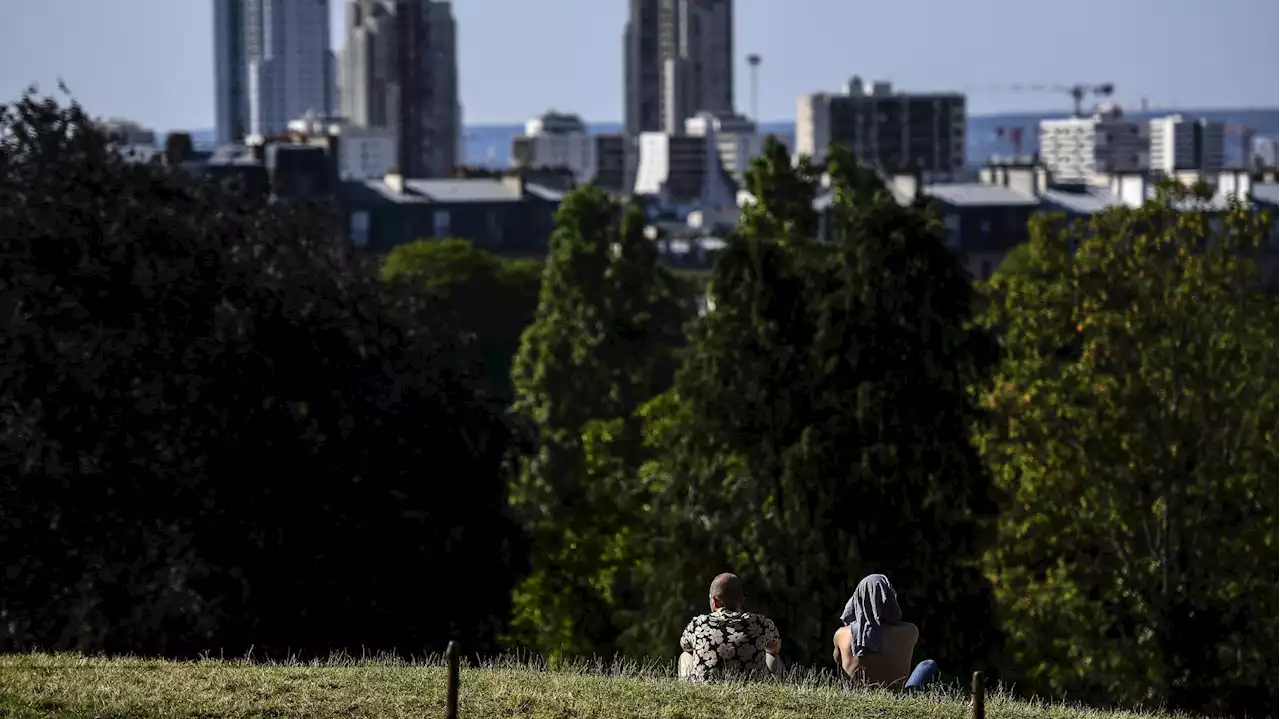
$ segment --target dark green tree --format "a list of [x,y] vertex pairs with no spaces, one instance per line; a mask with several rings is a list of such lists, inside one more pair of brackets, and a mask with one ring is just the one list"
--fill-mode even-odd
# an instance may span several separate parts
[[[0,112],[0,296],[0,480],[0,617],[0,651],[42,649],[180,656],[209,652],[326,656],[332,651],[439,651],[451,638],[478,652],[490,647],[505,618],[520,565],[516,529],[507,518],[504,465],[511,434],[499,411],[458,376],[457,341],[421,294],[388,294],[353,262],[334,223],[314,206],[253,206],[217,186],[155,164],[129,164],[112,151],[81,109],[29,98]],[[461,577],[445,591],[422,591],[424,580]]]
[[631,537],[644,491],[633,479],[639,442],[637,406],[669,386],[687,303],[676,282],[656,265],[656,250],[644,235],[644,215],[638,203],[619,208],[599,189],[588,186],[568,193],[559,211],[536,319],[525,334],[513,373],[517,410],[532,421],[538,433],[536,449],[525,462],[513,497],[534,540],[533,572],[517,591],[512,640],[556,658],[613,653],[620,630],[619,618],[627,609],[628,574],[634,562]]
[[[968,438],[975,415],[968,389],[990,357],[990,342],[969,326],[970,288],[955,258],[944,248],[939,225],[923,210],[899,207],[882,185],[851,170],[832,172],[834,198],[831,245],[754,236],[747,220],[745,236],[733,240],[716,265],[712,286],[714,309],[701,323],[672,393],[648,407],[650,442],[661,452],[645,471],[660,493],[654,504],[662,522],[649,596],[662,618],[648,637],[654,652],[673,646],[679,622],[705,607],[706,582],[719,571],[734,571],[745,578],[755,607],[778,621],[789,658],[806,663],[830,662],[831,639],[843,604],[862,575],[887,573],[899,588],[908,618],[922,626],[921,651],[958,675],[981,665],[983,654],[999,645],[991,623],[990,593],[978,567],[985,519],[993,507],[989,483]],[[790,209],[759,207],[757,216],[781,216],[802,206],[788,198]],[[761,162],[749,182],[765,187],[763,174],[777,171]]]
[[764,141],[761,155],[753,160],[745,182],[747,190],[756,200],[743,208],[740,223],[742,230],[750,236],[781,240],[791,239],[810,240],[816,237],[820,218],[813,204],[820,182],[821,168],[810,164],[808,157],[801,157],[794,165],[785,145],[774,135],[767,135]]
[[467,363],[481,380],[483,387],[506,408],[515,399],[511,383],[511,369],[523,332],[533,321],[537,307],[544,263],[531,259],[507,259],[473,246],[469,241],[458,239],[422,240],[396,247],[383,259],[380,272],[385,282],[409,285],[421,291],[463,333]]

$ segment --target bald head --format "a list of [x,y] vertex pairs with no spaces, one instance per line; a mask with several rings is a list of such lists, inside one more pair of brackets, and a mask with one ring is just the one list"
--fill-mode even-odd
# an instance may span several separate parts
[[713,607],[718,608],[722,607],[733,610],[740,610],[745,599],[741,581],[736,575],[729,573],[722,573],[713,580],[710,587],[710,598],[713,603]]

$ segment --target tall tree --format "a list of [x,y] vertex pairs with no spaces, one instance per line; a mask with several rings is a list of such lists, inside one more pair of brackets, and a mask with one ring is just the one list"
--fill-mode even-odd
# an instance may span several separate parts
[[1204,196],[1167,184],[1156,201],[1071,223],[1058,216],[1035,222],[1027,259],[1031,271],[995,275],[985,323],[1002,331],[1005,357],[983,395],[998,420],[983,437],[983,453],[1009,499],[1002,518],[1000,541],[989,555],[1020,684],[1027,690],[1103,703],[1163,703],[1189,711],[1276,716],[1277,664],[1276,426],[1276,298],[1259,292],[1254,257],[1262,249],[1274,221],[1242,206],[1220,214],[1205,211]]
[[473,246],[468,240],[452,239],[422,240],[396,247],[383,259],[380,270],[383,280],[389,283],[410,285],[409,289],[423,293],[463,334],[467,366],[473,369],[482,386],[506,408],[515,400],[510,375],[524,330],[532,323],[538,305],[543,263],[532,259],[507,259]]
[[617,637],[631,559],[630,535],[643,489],[633,481],[639,440],[635,408],[668,386],[687,305],[675,281],[658,268],[656,250],[644,235],[644,214],[636,202],[620,209],[598,188],[584,187],[567,194],[558,215],[536,320],[525,334],[513,373],[517,396],[516,409],[532,420],[538,434],[536,451],[525,461],[514,498],[534,539],[533,572],[516,593],[516,615],[512,639],[555,658],[612,653]]
[[[650,440],[663,454],[646,469],[662,491],[655,505],[668,524],[661,533],[650,598],[664,616],[648,639],[655,652],[670,644],[670,632],[681,616],[705,606],[705,579],[727,568],[745,577],[755,605],[778,621],[790,657],[808,663],[829,662],[831,640],[841,608],[861,575],[880,571],[894,578],[911,619],[922,625],[922,649],[957,673],[971,668],[993,641],[988,592],[977,565],[984,517],[991,509],[990,485],[967,439],[975,413],[967,389],[989,357],[989,342],[968,326],[971,291],[954,257],[944,248],[938,226],[918,209],[900,207],[863,173],[838,164],[848,156],[838,152],[832,158],[834,244],[822,247],[793,234],[782,240],[751,235],[757,226],[744,221],[745,237],[734,238],[716,266],[712,286],[715,308],[702,323],[672,393],[650,407]],[[787,207],[758,207],[759,217],[799,214],[802,208],[788,195],[764,192],[763,197],[788,197]],[[777,169],[762,161],[754,168],[751,183],[762,188]],[[780,187],[802,183],[770,180]]]
[[[130,165],[113,153],[81,109],[28,98],[0,112],[0,294],[7,309],[0,319],[0,561],[9,572],[0,589],[0,650],[53,649],[190,656],[215,649],[263,654],[440,650],[450,638],[484,651],[508,615],[511,589],[519,568],[515,526],[506,516],[504,464],[511,434],[499,411],[457,376],[456,340],[421,296],[390,295],[350,260],[339,234],[323,212],[304,206],[261,207],[160,164]],[[468,576],[446,592],[421,592],[423,576]]]

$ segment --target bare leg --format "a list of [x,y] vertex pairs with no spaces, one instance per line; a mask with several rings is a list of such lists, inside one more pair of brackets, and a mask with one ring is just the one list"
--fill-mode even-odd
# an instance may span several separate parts
[[770,673],[776,678],[782,678],[785,672],[785,664],[781,658],[772,654],[766,654],[766,665]]
[[696,660],[692,654],[688,652],[683,652],[680,656],[678,662],[678,678],[684,680],[689,679]]

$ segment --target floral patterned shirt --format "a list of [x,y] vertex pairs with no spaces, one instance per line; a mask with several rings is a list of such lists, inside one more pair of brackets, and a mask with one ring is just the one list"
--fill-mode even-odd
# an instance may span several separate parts
[[758,614],[722,609],[709,614],[696,617],[688,624],[681,637],[681,648],[692,654],[695,662],[689,677],[696,682],[731,675],[765,673],[767,669],[765,648],[779,641],[780,635],[774,623],[768,618]]

